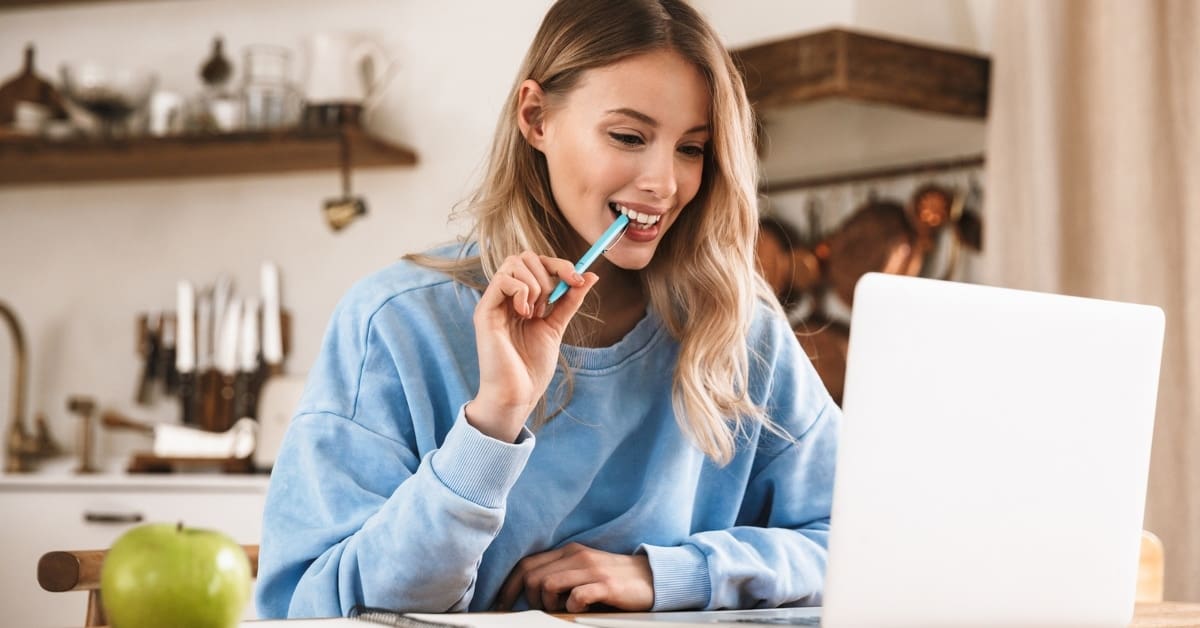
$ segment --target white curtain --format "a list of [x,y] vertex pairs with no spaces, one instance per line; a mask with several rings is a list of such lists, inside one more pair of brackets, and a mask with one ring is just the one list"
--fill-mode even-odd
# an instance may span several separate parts
[[981,269],[987,282],[1006,286],[1152,304],[1164,308],[1167,324],[1145,525],[1163,539],[1167,554],[1166,597],[1175,600],[1200,601],[1200,2],[1193,0],[1005,0],[996,3],[991,110],[989,114],[985,252]]

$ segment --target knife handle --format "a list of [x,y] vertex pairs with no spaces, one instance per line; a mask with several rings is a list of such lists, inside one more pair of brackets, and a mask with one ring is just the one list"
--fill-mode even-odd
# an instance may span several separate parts
[[255,418],[257,402],[254,387],[254,382],[258,372],[247,372],[243,371],[237,374],[234,383],[234,407],[232,419],[234,422],[245,417]]
[[180,372],[178,382],[178,394],[181,404],[181,421],[184,426],[196,426],[197,422],[197,409],[198,405],[196,376],[194,372]]
[[158,331],[152,327],[148,315],[141,315],[138,322],[139,332],[139,352],[145,360],[135,396],[135,401],[141,405],[149,405],[153,400],[155,383],[161,376],[160,372],[161,344]]

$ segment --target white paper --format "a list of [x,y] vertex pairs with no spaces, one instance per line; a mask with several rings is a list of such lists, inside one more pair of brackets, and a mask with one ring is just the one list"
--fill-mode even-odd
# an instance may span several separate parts
[[553,617],[541,611],[535,610],[511,613],[473,613],[435,614],[407,613],[408,616],[423,620],[467,626],[473,626],[477,628],[560,628],[564,626],[578,626],[572,622]]
[[280,620],[258,620],[241,622],[238,628],[362,628],[366,626],[379,625],[348,618],[328,618],[326,619],[302,619]]
[[155,424],[153,452],[156,456],[163,457],[226,458],[246,458],[254,452],[258,436],[258,422],[249,418],[241,418],[226,432],[218,433],[172,424]]

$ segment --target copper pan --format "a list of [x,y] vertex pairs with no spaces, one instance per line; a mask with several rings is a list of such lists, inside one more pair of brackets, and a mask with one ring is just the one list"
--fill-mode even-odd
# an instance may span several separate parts
[[841,405],[844,388],[849,336],[849,327],[841,322],[831,320],[819,315],[813,315],[795,327],[795,335],[836,404]]
[[915,234],[902,206],[893,201],[878,200],[869,202],[857,210],[813,251],[821,263],[825,279],[835,295],[848,306],[853,306],[853,292],[858,279],[867,272],[889,272],[899,274],[915,275],[920,273],[923,258],[915,249]]

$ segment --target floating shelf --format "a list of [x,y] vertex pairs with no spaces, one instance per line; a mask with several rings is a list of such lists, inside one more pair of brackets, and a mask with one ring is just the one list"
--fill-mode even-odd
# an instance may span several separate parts
[[63,182],[185,178],[262,174],[335,169],[341,167],[341,145],[343,133],[348,143],[351,167],[409,166],[417,163],[416,155],[412,151],[370,136],[356,126],[321,131],[253,132],[104,141],[88,140],[60,142],[20,137],[0,137],[0,186]]
[[752,103],[761,110],[831,98],[843,98],[904,107],[921,111],[982,119],[986,118],[991,60],[985,56],[938,47],[917,44],[841,29],[829,29],[732,51],[743,67],[748,94]]
[[113,0],[0,0],[0,9],[9,8],[14,8],[41,7],[58,5],[79,4],[94,4],[104,2],[113,2]]

